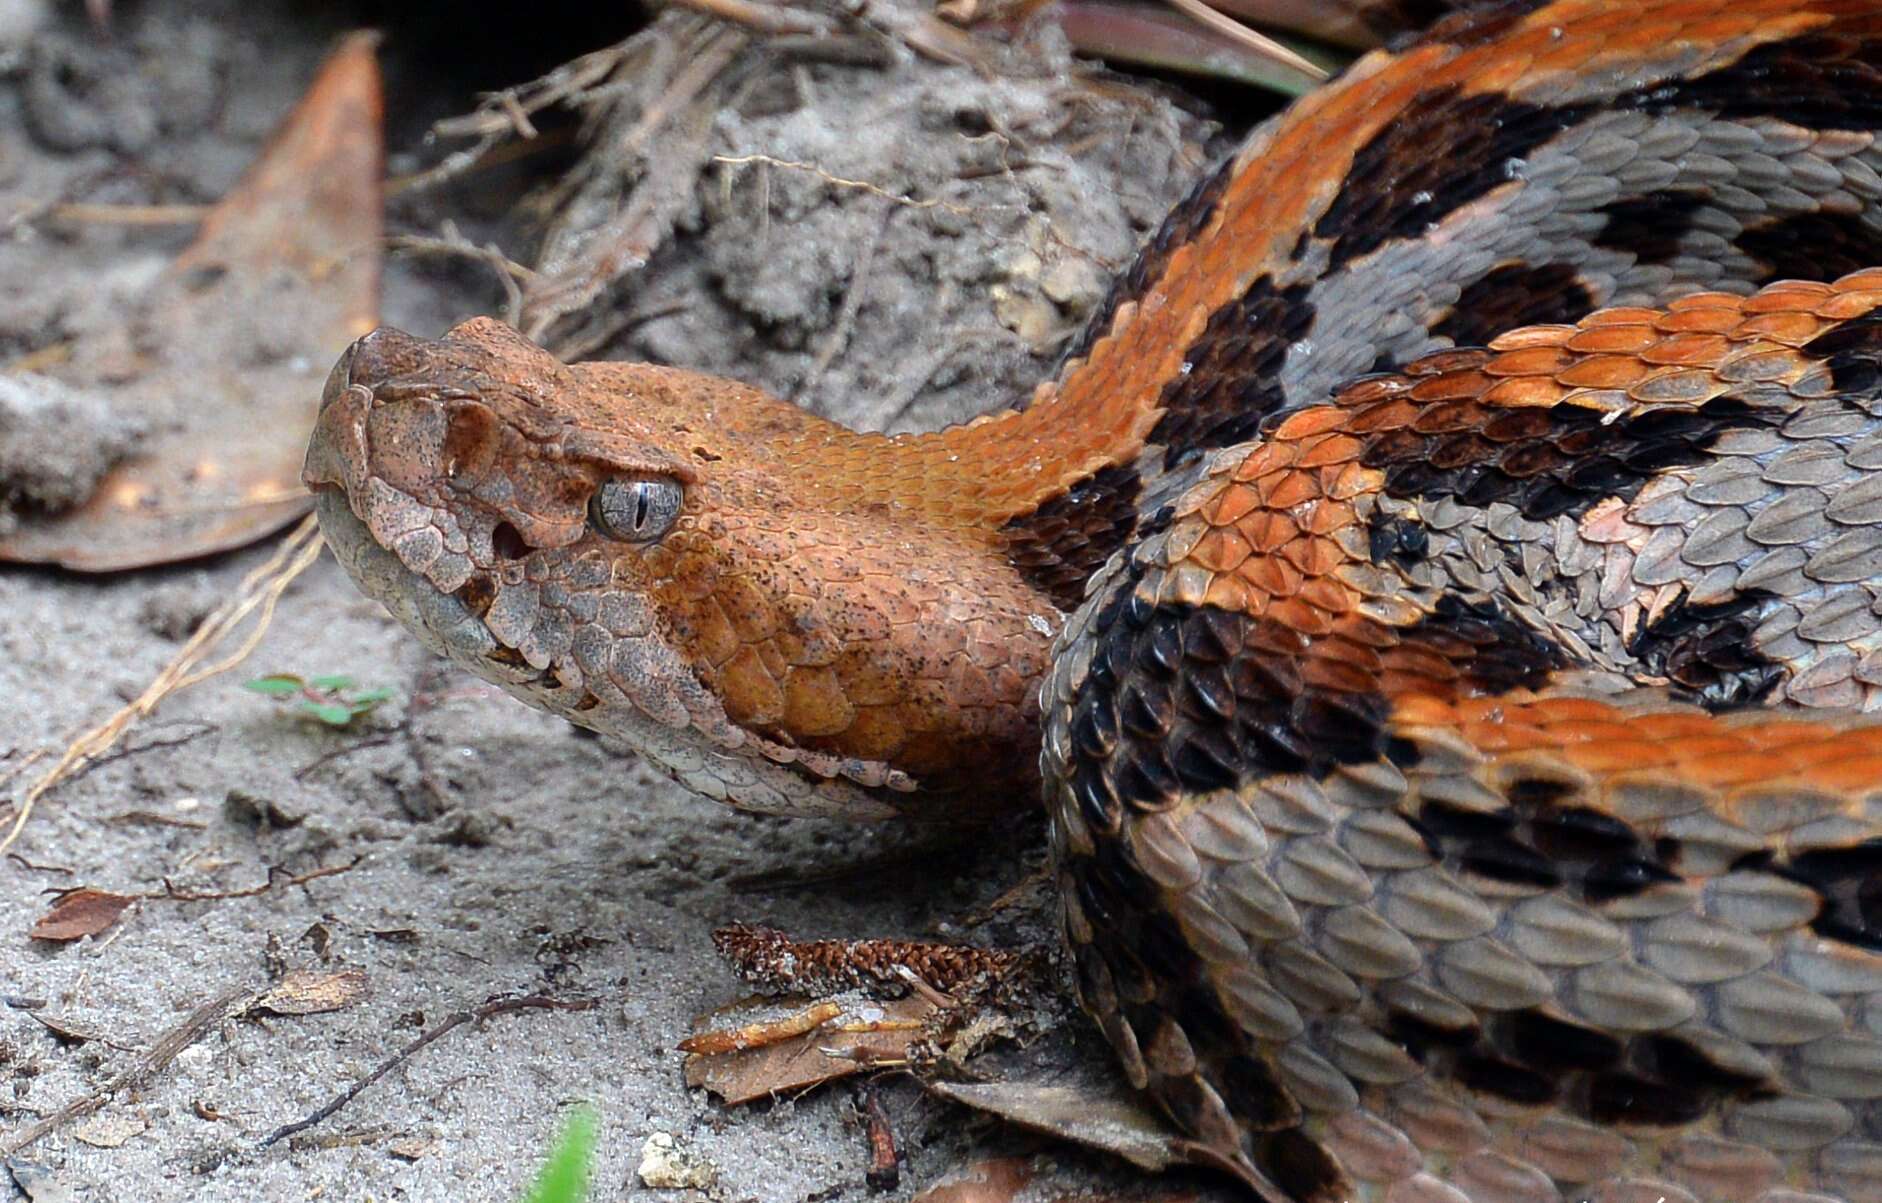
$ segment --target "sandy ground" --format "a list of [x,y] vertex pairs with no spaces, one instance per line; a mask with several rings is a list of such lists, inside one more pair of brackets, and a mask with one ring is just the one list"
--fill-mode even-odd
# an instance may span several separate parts
[[[571,729],[439,666],[324,559],[292,586],[247,666],[171,699],[109,759],[49,795],[0,869],[0,1141],[107,1083],[198,1006],[294,967],[363,970],[369,996],[329,1014],[221,1020],[155,1077],[19,1153],[0,1179],[0,1199],[111,1201],[302,1199],[500,1200],[517,1198],[567,1104],[588,1101],[601,1118],[595,1198],[864,1199],[864,1144],[846,1087],[733,1110],[683,1085],[675,1044],[696,1017],[744,993],[711,951],[707,933],[728,920],[762,921],[809,935],[954,935],[1022,947],[1051,940],[1040,898],[969,932],[962,920],[1039,864],[1038,827],[1025,823],[961,849],[949,834],[758,819],[711,807]],[[736,372],[861,423],[928,426],[1008,398],[1047,372],[1058,341],[1201,161],[1202,126],[1154,98],[1069,102],[1057,77],[1001,81],[909,59],[888,72],[799,65],[779,69],[789,99],[727,113],[712,132],[724,153],[765,153],[901,193],[957,197],[949,206],[914,206],[778,170],[759,193],[746,176],[702,175],[674,246],[655,260],[632,304],[691,304],[603,349]],[[189,229],[62,225],[16,215],[51,197],[134,203],[213,200],[238,174],[336,34],[358,16],[337,5],[121,4],[109,43],[84,26],[81,5],[0,2],[0,365],[111,318],[110,289],[133,287],[187,242]],[[190,565],[93,578],[36,570],[0,569],[0,774],[16,799],[33,752],[55,752],[144,686],[202,617],[270,552],[266,545]],[[458,69],[421,18],[388,28],[393,172],[436,160],[421,131],[506,79]],[[894,1198],[908,1197],[989,1153],[1042,1147],[891,1079],[883,1096],[909,1161]],[[427,1027],[504,991],[595,1001],[588,1011],[524,1011],[451,1032],[302,1138],[261,1149],[260,1136],[313,1110]],[[105,935],[66,945],[28,939],[52,892],[81,884],[122,892],[230,892],[348,863],[349,871],[219,902],[143,901]],[[476,266],[393,260],[385,318],[425,334],[502,300]],[[396,696],[350,731],[298,719],[238,685],[270,671],[347,674]],[[397,201],[393,229],[432,232],[446,217],[528,259],[530,231],[472,184]],[[659,1132],[712,1168],[704,1192],[644,1190],[635,1173],[645,1141]],[[991,133],[1028,171],[967,172]],[[813,888],[744,888],[741,879],[776,872],[837,875]],[[1112,1185],[1132,1180],[1102,1160],[1062,1155]],[[1098,1057],[1097,1042],[1074,1022],[1056,1039]],[[867,300],[844,304],[868,245]],[[93,72],[82,104],[53,92]]]

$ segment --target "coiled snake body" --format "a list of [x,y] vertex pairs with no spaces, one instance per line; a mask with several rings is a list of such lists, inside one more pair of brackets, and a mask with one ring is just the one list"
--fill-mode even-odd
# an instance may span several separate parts
[[335,368],[307,463],[330,543],[357,581],[432,646],[534,703],[624,739],[698,791],[756,810],[943,817],[1044,789],[1080,993],[1137,1086],[1258,1195],[1299,1201],[1882,1200],[1882,727],[1882,477],[1882,87],[1882,5],[1869,0],[1559,0],[1446,18],[1419,40],[1371,55],[1258,131],[1174,212],[1031,405],[928,436],[855,435],[735,383],[642,364],[563,365],[495,322],[471,321],[435,342],[379,330]]

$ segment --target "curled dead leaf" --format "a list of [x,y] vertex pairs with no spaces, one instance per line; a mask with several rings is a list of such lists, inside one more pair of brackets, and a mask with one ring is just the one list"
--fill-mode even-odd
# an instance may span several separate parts
[[1209,1147],[1181,1136],[1145,1107],[1137,1096],[1126,1091],[1120,1077],[1082,1074],[1073,1082],[988,1081],[971,1083],[924,1081],[923,1086],[934,1094],[1040,1133],[1117,1156],[1144,1170],[1162,1172],[1186,1165],[1207,1167],[1237,1177],[1258,1196],[1267,1197],[1267,1184],[1250,1176],[1244,1166],[1228,1160]]
[[369,990],[366,973],[358,968],[337,971],[294,970],[288,973],[254,1004],[253,1009],[281,1015],[309,1015],[339,1010],[365,997]]
[[48,912],[37,921],[29,932],[30,938],[55,942],[65,942],[99,934],[114,925],[136,898],[84,887],[63,892],[54,902]]
[[1157,1178],[1134,1180],[1125,1175],[1105,1174],[1096,1185],[1090,1171],[1071,1166],[1052,1156],[1002,1157],[973,1162],[916,1196],[914,1203],[1066,1203],[1233,1203],[1245,1197],[1227,1188],[1202,1187],[1190,1182],[1170,1183]]
[[925,1037],[927,1022],[937,1011],[933,1003],[913,996],[888,1002],[861,1002],[844,1009],[827,1002],[782,1018],[760,1018],[749,1008],[755,1022],[696,1035],[686,1045],[695,1050],[686,1060],[684,1074],[689,1087],[704,1086],[732,1106],[802,1089],[906,1059],[911,1046]]

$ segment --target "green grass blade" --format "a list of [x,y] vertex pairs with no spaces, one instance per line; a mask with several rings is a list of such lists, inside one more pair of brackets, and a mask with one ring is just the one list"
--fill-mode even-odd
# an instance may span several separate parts
[[579,1105],[569,1113],[557,1143],[525,1199],[525,1203],[584,1203],[587,1197],[590,1172],[596,1137],[596,1119],[591,1108]]
[[273,674],[242,682],[242,688],[267,695],[284,696],[299,693],[305,684],[301,678],[292,674]]

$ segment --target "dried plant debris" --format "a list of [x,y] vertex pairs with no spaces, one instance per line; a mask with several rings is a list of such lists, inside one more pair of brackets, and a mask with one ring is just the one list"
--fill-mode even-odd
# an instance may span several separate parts
[[96,1114],[121,1092],[147,1086],[172,1063],[179,1054],[225,1020],[247,1009],[264,992],[241,986],[226,990],[202,1003],[143,1051],[131,1056],[127,1065],[113,1073],[100,1087],[78,1097],[23,1128],[0,1139],[0,1157],[10,1158],[77,1118]]
[[966,1167],[916,1196],[915,1203],[1016,1203],[1023,1191],[1027,1191],[1037,1176],[1036,1167],[1027,1158],[1010,1157],[985,1160]]
[[755,999],[702,1018],[702,1022],[743,1021],[701,1032],[680,1045],[689,1053],[683,1068],[688,1086],[708,1089],[730,1106],[798,1092],[865,1071],[906,1064],[915,1046],[928,1041],[939,1006],[928,998],[912,997],[884,1002],[862,999],[830,1000],[780,1013],[777,1005]]
[[[548,218],[538,255],[519,282],[521,327],[564,357],[634,358],[734,374],[867,429],[921,429],[972,416],[995,398],[1021,396],[1050,365],[1140,242],[1206,162],[1210,124],[1161,99],[1111,83],[1054,36],[1018,36],[1003,44],[946,27],[924,4],[873,3],[815,33],[773,33],[770,14],[804,17],[808,11],[713,0],[699,4],[725,20],[671,8],[633,39],[491,100],[479,113],[438,127],[440,134],[475,137],[474,157],[501,139],[533,137],[530,115],[554,103],[584,116],[582,159],[541,201]],[[958,49],[978,62],[977,73],[955,65]]]
[[48,911],[37,920],[29,932],[30,938],[50,942],[67,942],[101,934],[115,924],[135,901],[135,897],[82,887],[61,892]]
[[915,1196],[914,1203],[1063,1203],[1237,1203],[1243,1196],[1209,1185],[1163,1179],[1119,1182],[1116,1174],[1094,1173],[1084,1167],[1064,1165],[1062,1158],[1044,1155],[1032,1157],[1000,1157],[974,1162]]
[[876,1191],[895,1190],[899,1185],[904,1156],[899,1148],[891,1119],[878,1091],[866,1081],[857,1087],[856,1111],[867,1141],[868,1160],[865,1176],[866,1185]]
[[140,1135],[149,1129],[149,1123],[137,1114],[107,1112],[93,1117],[75,1127],[72,1134],[75,1139],[97,1148],[112,1149],[118,1148],[134,1137]]
[[323,866],[293,876],[277,869],[271,869],[266,880],[255,886],[223,891],[195,891],[179,889],[166,880],[163,889],[125,895],[84,886],[58,891],[54,903],[29,931],[29,938],[51,942],[66,942],[100,934],[117,922],[132,904],[141,901],[180,902],[209,902],[255,897],[283,887],[291,887],[350,871],[360,862],[358,857],[348,863]]
[[1218,78],[1292,97],[1301,95],[1322,83],[1345,57],[1325,46],[1306,46],[1295,40],[1237,33],[1188,13],[1160,6],[1101,0],[1066,0],[1051,7],[1052,19],[1079,52],[1141,67],[1152,67],[1189,75]]
[[299,1016],[337,1011],[363,999],[368,993],[368,980],[364,970],[354,968],[336,971],[294,970],[289,972],[255,1003],[254,1009],[280,1015]]
[[[371,36],[357,34],[343,42],[242,180],[207,216],[194,243],[171,264],[121,324],[72,346],[56,374],[82,396],[107,401],[118,420],[96,424],[106,437],[91,459],[111,464],[82,498],[51,495],[32,479],[0,481],[0,494],[28,503],[14,511],[15,529],[0,534],[0,560],[54,564],[82,571],[110,571],[180,560],[245,544],[288,523],[311,506],[298,472],[327,367],[343,345],[377,324],[381,245],[382,101]],[[149,430],[126,454],[123,432],[136,424]],[[94,427],[80,423],[66,433],[86,440]],[[0,466],[23,453],[0,446]],[[60,404],[42,396],[34,406]]]
[[1207,1167],[1240,1177],[1258,1194],[1263,1188],[1210,1149],[1182,1137],[1127,1090],[1120,1077],[1105,1072],[1109,1067],[1079,1068],[1073,1080],[974,1082],[924,1080],[924,1086],[935,1095],[1040,1133],[1122,1158],[1143,1170],[1159,1172],[1186,1165]]
[[[1011,1039],[1035,1018],[1028,1013],[1017,1019],[1005,1010],[1026,960],[1021,954],[956,945],[895,940],[795,941],[774,930],[740,926],[716,930],[713,941],[746,979],[768,993],[834,995],[803,1006],[791,1000],[749,999],[698,1019],[705,1029],[681,1042],[688,1085],[705,1087],[732,1105],[804,1090],[868,1070],[902,1067],[923,1076],[957,1076],[968,1060],[996,1041]],[[906,995],[881,1001],[864,995]],[[996,995],[1002,1006],[986,1005]]]
[[912,978],[943,994],[974,996],[1000,984],[1026,964],[1022,953],[959,944],[888,939],[798,941],[775,929],[737,924],[715,930],[711,935],[716,948],[746,983],[763,992],[820,995],[858,989],[898,996],[909,991]]

